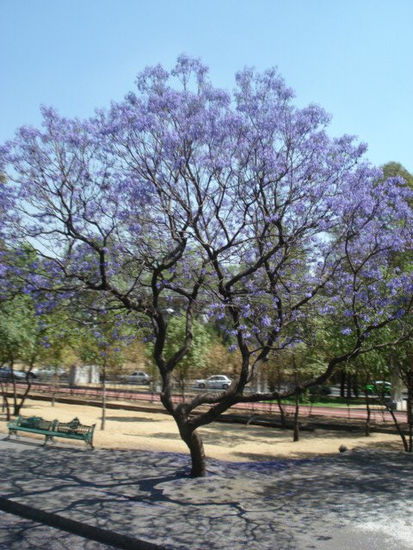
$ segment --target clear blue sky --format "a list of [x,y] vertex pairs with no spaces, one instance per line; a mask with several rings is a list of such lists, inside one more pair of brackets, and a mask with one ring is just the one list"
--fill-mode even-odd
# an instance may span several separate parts
[[25,124],[39,125],[39,104],[53,105],[63,116],[90,116],[96,107],[104,107],[113,99],[120,99],[131,89],[136,75],[144,66],[160,62],[170,68],[180,52],[199,57],[209,66],[213,82],[222,87],[232,89],[234,73],[246,65],[263,69],[277,65],[289,86],[294,87],[299,105],[315,102],[323,106],[333,117],[330,133],[335,136],[343,133],[354,134],[369,145],[368,158],[377,165],[392,160],[400,162],[413,173],[413,0],[106,0],[0,0],[0,65],[1,69],[0,104],[0,141],[10,137],[18,126]]

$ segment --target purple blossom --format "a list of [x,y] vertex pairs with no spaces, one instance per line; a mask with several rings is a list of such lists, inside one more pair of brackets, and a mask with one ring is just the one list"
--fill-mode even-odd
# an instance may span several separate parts
[[272,325],[272,321],[270,317],[268,315],[264,315],[261,320],[261,323],[263,327],[267,328],[271,326]]
[[[275,348],[299,337],[303,327],[324,316],[323,322],[343,323],[355,314],[361,330],[407,314],[402,302],[413,290],[413,274],[394,268],[394,257],[412,248],[412,193],[397,177],[384,180],[382,172],[362,159],[366,147],[348,134],[332,140],[325,129],[330,117],[319,106],[295,107],[293,92],[274,68],[261,73],[247,68],[236,75],[236,88],[232,94],[214,87],[202,62],[182,54],[171,71],[159,66],[146,68],[137,78],[137,90],[86,120],[66,119],[50,108],[42,108],[43,126],[38,129],[23,126],[12,140],[0,147],[0,168],[7,178],[7,185],[0,184],[0,238],[9,250],[17,251],[23,243],[31,243],[36,260],[12,262],[4,252],[0,257],[0,295],[10,294],[13,280],[21,281],[21,293],[43,297],[34,307],[38,316],[80,295],[92,293],[136,316],[130,326],[145,328],[147,340],[161,339],[162,327],[155,313],[166,304],[191,318],[206,316],[228,335],[246,339],[251,349],[259,349],[270,333]],[[351,328],[343,327],[342,334],[351,334]],[[98,330],[94,337],[104,340]]]

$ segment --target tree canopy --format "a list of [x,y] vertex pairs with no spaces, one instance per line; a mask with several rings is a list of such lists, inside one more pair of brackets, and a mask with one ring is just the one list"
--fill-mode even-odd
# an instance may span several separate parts
[[[42,129],[23,127],[0,151],[0,170],[7,175],[7,185],[0,186],[2,215],[0,235],[10,247],[28,242],[36,250],[37,258],[25,275],[27,292],[49,292],[48,299],[84,292],[103,294],[109,302],[137,314],[154,343],[154,358],[162,378],[161,401],[176,420],[181,435],[191,451],[194,476],[205,472],[202,447],[196,428],[211,421],[236,402],[274,398],[274,394],[244,393],[245,386],[270,353],[300,343],[309,319],[324,316],[338,316],[341,332],[348,337],[347,349],[326,361],[324,373],[307,383],[315,384],[328,377],[336,365],[368,349],[372,333],[409,313],[412,299],[412,274],[393,267],[391,258],[412,246],[411,191],[398,175],[385,179],[383,171],[362,160],[366,147],[347,136],[331,140],[326,130],[330,118],[315,104],[301,109],[293,105],[293,93],[274,68],[259,74],[248,68],[236,74],[236,88],[232,94],[212,86],[205,66],[198,60],[181,55],[171,72],[159,66],[148,68],[137,77],[137,90],[88,120],[67,119],[44,107]],[[191,348],[194,320],[207,316],[219,323],[241,355],[237,379],[229,390],[220,394],[202,394],[177,405],[171,395],[171,375]],[[185,318],[185,329],[172,355],[167,354],[167,309],[172,309]],[[192,416],[200,405],[210,405],[207,412]]]

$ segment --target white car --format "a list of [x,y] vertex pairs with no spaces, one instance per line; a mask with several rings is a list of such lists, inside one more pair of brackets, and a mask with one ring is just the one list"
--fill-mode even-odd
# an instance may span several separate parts
[[35,368],[34,373],[40,380],[47,380],[51,379],[55,377],[58,378],[62,377],[66,375],[66,370],[62,368],[45,367],[43,368],[36,369]]
[[206,379],[198,380],[196,382],[196,387],[200,388],[217,389],[228,389],[233,381],[225,375],[213,375]]
[[142,371],[136,371],[122,378],[125,382],[137,384],[149,384],[151,380],[151,378],[146,372]]

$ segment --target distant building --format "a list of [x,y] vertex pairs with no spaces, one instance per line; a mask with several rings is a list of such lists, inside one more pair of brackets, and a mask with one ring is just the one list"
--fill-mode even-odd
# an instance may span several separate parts
[[70,370],[69,381],[69,385],[79,385],[92,383],[96,384],[99,383],[99,367],[95,365],[85,365],[83,366],[73,365]]

